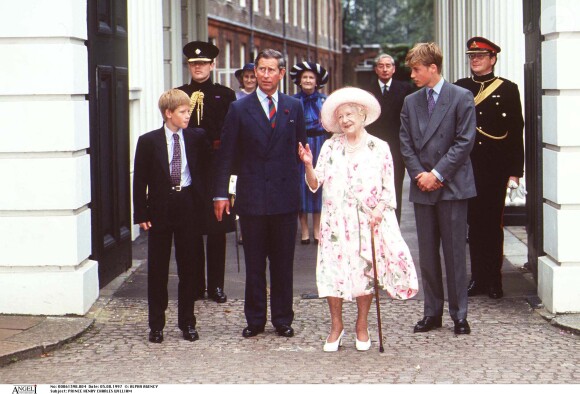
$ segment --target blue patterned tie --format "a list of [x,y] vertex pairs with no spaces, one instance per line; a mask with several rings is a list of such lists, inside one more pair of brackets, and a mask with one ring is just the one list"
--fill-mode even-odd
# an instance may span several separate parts
[[179,139],[179,135],[175,132],[173,135],[174,144],[173,145],[173,155],[171,163],[171,172],[170,174],[172,186],[179,186],[181,178],[181,152]]
[[428,94],[428,112],[430,117],[435,107],[435,101],[433,96],[434,92],[434,90],[433,89],[429,89]]
[[272,129],[274,129],[276,124],[276,108],[275,108],[273,100],[271,96],[267,96],[268,100],[268,105],[269,119]]

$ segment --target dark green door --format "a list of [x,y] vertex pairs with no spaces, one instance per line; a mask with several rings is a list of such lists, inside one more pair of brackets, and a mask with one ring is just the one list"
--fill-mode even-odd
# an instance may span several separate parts
[[129,161],[129,134],[128,66],[127,23],[127,0],[89,0],[87,4],[89,76],[90,150],[91,163],[92,259],[98,261],[100,287],[104,286],[131,266],[131,237]]

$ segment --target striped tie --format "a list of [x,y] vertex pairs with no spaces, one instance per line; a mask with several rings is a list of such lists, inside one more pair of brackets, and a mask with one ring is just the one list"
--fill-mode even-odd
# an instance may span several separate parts
[[268,100],[269,118],[269,119],[272,129],[275,128],[276,122],[276,109],[273,100],[271,96],[267,96]]

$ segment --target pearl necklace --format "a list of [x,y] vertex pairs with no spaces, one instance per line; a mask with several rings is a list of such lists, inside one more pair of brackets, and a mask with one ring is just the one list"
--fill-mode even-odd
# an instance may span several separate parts
[[364,133],[361,137],[359,142],[354,145],[350,144],[348,141],[348,139],[346,139],[346,150],[348,153],[352,153],[357,151],[363,146],[366,141],[366,132],[364,132]]

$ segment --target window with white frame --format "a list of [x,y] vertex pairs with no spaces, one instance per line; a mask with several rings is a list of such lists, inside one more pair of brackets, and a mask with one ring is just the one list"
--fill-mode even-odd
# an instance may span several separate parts
[[307,0],[301,0],[301,28],[304,29],[306,28],[306,6]]

